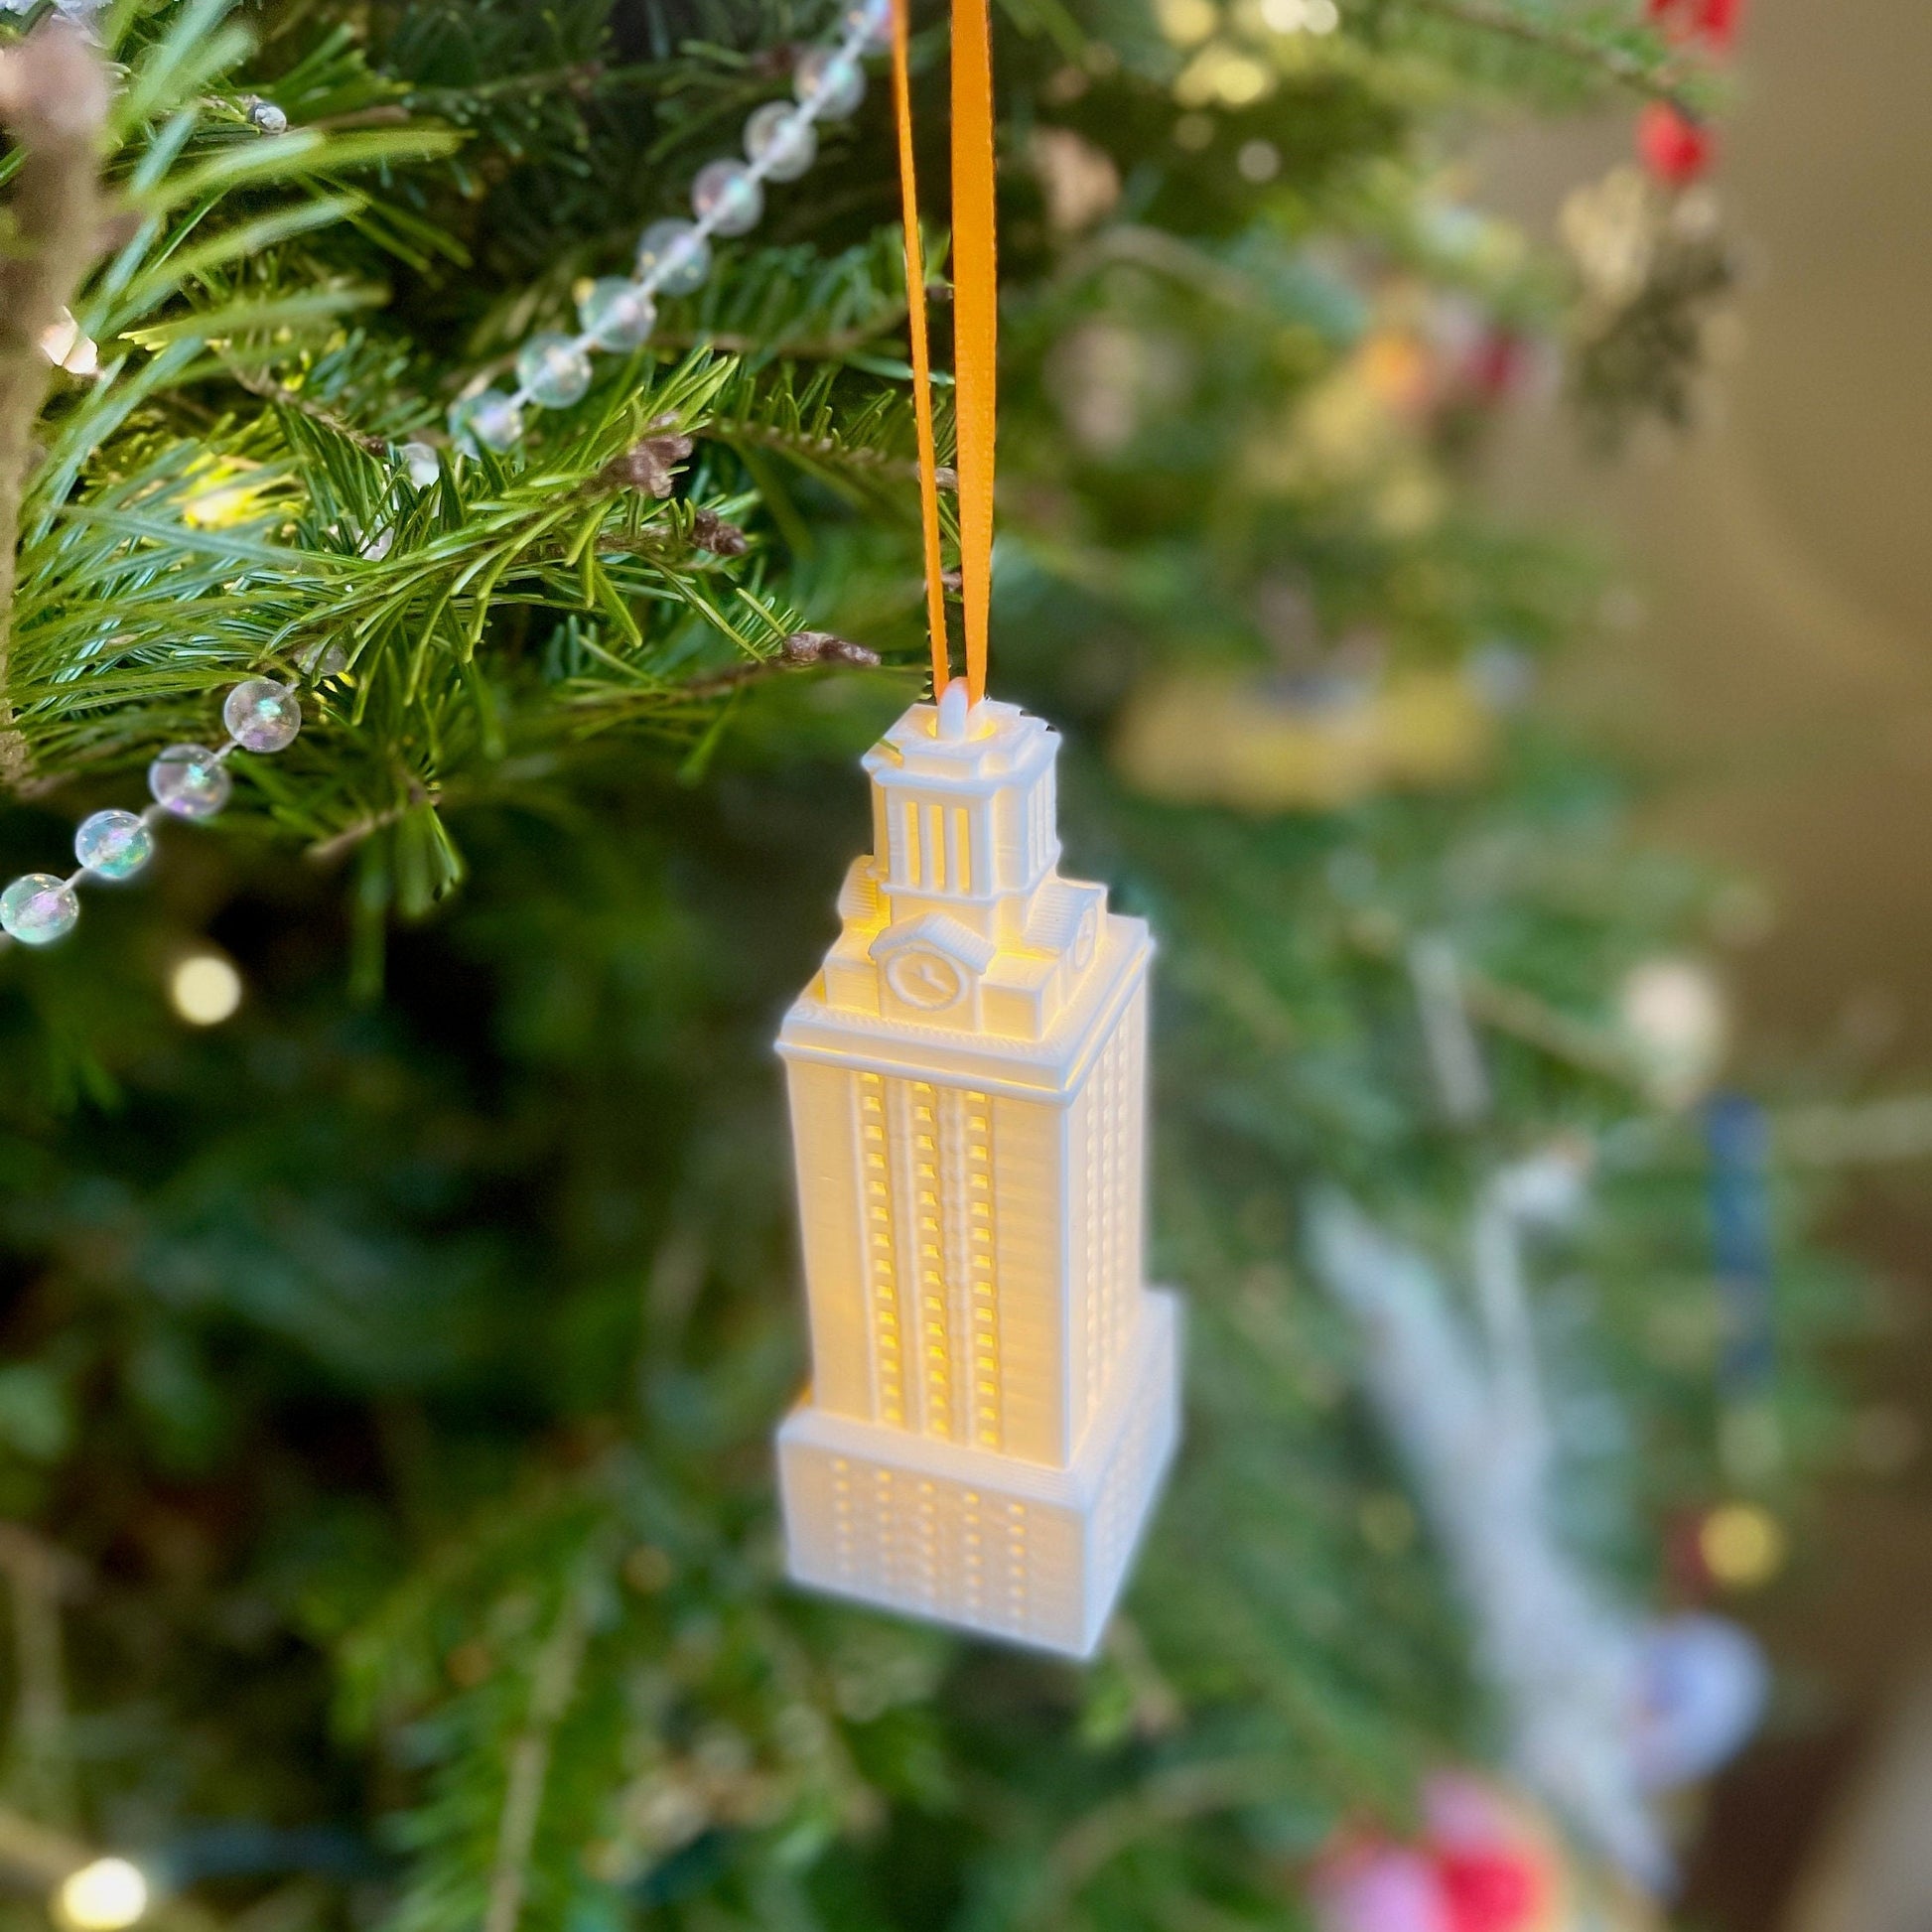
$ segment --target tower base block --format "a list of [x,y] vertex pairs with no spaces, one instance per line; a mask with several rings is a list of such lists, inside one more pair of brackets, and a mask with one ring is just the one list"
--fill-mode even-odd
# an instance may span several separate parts
[[1058,1468],[820,1411],[805,1397],[778,1432],[779,1472],[791,1577],[808,1587],[1062,1654],[1087,1658],[1098,1644],[1178,1439],[1178,1303],[1170,1292],[1147,1291],[1135,1335],[1112,1373],[1107,1397],[1068,1467]]

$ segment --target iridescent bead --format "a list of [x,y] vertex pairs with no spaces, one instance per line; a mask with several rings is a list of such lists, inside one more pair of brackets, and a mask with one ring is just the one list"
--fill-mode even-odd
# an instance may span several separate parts
[[77,921],[79,907],[76,895],[65,881],[51,874],[33,873],[17,878],[0,895],[0,927],[15,940],[29,946],[43,946],[63,937]]
[[670,217],[649,224],[640,236],[635,269],[640,280],[649,279],[657,292],[670,296],[688,295],[703,285],[710,271],[711,251],[708,240],[697,235],[692,222]]
[[310,645],[297,654],[297,661],[305,676],[318,681],[341,675],[348,666],[348,653],[339,641],[323,639]]
[[117,881],[131,878],[148,864],[153,855],[154,845],[151,830],[141,815],[116,807],[93,812],[76,827],[73,848],[79,867],[103,879]]
[[245,750],[258,753],[276,753],[286,748],[299,734],[302,714],[296,693],[288,686],[272,679],[258,678],[243,682],[228,693],[223,706],[222,720],[231,737]]
[[867,51],[883,52],[892,46],[892,0],[855,0],[855,4],[848,6],[841,17],[841,30],[848,39],[858,40]]
[[696,175],[692,192],[693,207],[701,219],[708,220],[716,233],[731,236],[744,234],[756,226],[763,211],[762,188],[743,163],[727,159],[711,162]]
[[449,408],[449,422],[453,437],[459,446],[472,454],[481,446],[500,454],[514,447],[522,433],[521,409],[508,396],[492,388],[460,400]]
[[440,465],[437,451],[429,444],[413,441],[402,445],[398,453],[410,482],[418,489],[428,488],[439,481]]
[[838,121],[854,114],[865,97],[867,80],[864,69],[856,59],[836,47],[816,46],[802,53],[795,68],[794,92],[800,103],[812,103],[821,119]]
[[816,156],[817,140],[813,126],[790,102],[772,101],[761,105],[749,117],[745,132],[745,149],[751,161],[760,164],[767,179],[783,182],[792,181],[806,173]]
[[517,356],[516,371],[520,384],[534,402],[545,408],[563,408],[578,401],[589,387],[593,372],[589,355],[575,340],[556,332],[542,332],[530,338]]
[[232,777],[210,749],[194,744],[179,744],[167,748],[149,765],[148,780],[151,794],[170,814],[187,819],[204,819],[218,814],[229,798]]
[[601,348],[616,350],[634,348],[646,341],[657,317],[650,295],[632,279],[612,277],[594,281],[579,302],[579,317],[584,333]]

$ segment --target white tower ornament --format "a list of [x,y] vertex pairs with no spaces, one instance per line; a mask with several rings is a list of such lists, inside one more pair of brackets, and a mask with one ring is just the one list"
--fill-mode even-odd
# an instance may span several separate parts
[[843,931],[782,1026],[777,1048],[787,1063],[812,1345],[813,1383],[777,1434],[790,1572],[801,1584],[1080,1657],[1096,1648],[1177,1438],[1176,1299],[1142,1285],[1148,938],[1145,922],[1108,912],[1104,889],[1058,877],[1053,731],[1013,706],[985,699],[968,711],[964,684],[950,683],[939,705],[913,705],[863,760],[872,778],[876,853],[854,862],[839,899]]

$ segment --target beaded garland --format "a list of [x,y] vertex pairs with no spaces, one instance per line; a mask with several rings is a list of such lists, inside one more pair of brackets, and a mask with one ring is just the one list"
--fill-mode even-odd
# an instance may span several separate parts
[[817,123],[845,119],[856,111],[867,91],[863,59],[891,45],[891,0],[857,0],[844,11],[838,39],[809,49],[796,63],[793,103],[774,100],[756,108],[745,123],[745,161],[720,157],[699,170],[691,189],[694,220],[670,218],[652,222],[640,236],[634,273],[593,281],[579,302],[579,334],[545,331],[529,337],[516,357],[514,390],[489,387],[460,399],[449,410],[450,433],[460,449],[507,452],[522,435],[525,407],[565,408],[579,400],[591,385],[593,350],[631,350],[646,342],[656,322],[656,297],[689,294],[703,285],[711,270],[711,238],[748,234],[763,214],[765,182],[792,182],[806,172],[817,156]]
[[236,749],[265,754],[278,753],[294,741],[301,727],[300,703],[293,688],[269,678],[251,678],[229,690],[221,712],[228,739],[218,750],[188,742],[168,746],[149,763],[148,784],[154,802],[138,813],[118,808],[98,810],[79,823],[73,839],[77,869],[66,878],[48,873],[27,873],[0,891],[0,928],[9,939],[34,948],[53,943],[72,929],[80,913],[77,887],[89,877],[116,882],[130,879],[145,868],[154,854],[153,825],[168,817],[199,821],[215,815],[226,805],[232,785],[225,761]]
[[[591,352],[640,347],[656,323],[656,297],[691,294],[709,278],[712,237],[747,234],[762,218],[765,183],[795,181],[817,158],[817,123],[850,118],[864,100],[867,83],[863,61],[892,45],[892,0],[857,0],[844,11],[837,38],[803,52],[795,67],[793,102],[764,102],[747,118],[744,160],[721,158],[701,168],[692,186],[693,220],[660,219],[642,231],[632,275],[596,279],[579,300],[580,333],[540,332],[524,344],[517,357],[515,389],[487,388],[455,402],[448,413],[452,437],[460,449],[505,452],[518,442],[526,406],[561,409],[579,400],[591,384]],[[75,831],[77,870],[66,878],[46,872],[23,875],[0,892],[0,939],[38,947],[63,938],[79,919],[78,886],[88,878],[124,881],[144,869],[154,854],[152,826],[162,818],[208,819],[223,809],[232,786],[225,760],[236,748],[274,753],[293,741],[300,727],[300,706],[292,688],[258,677],[232,689],[223,708],[229,740],[218,749],[184,744],[167,747],[148,767],[153,804],[138,813],[112,808],[92,813]],[[426,444],[409,443],[398,452],[413,482],[423,487],[436,477],[436,453]],[[266,134],[283,132],[287,117],[269,102],[250,102],[250,119]]]

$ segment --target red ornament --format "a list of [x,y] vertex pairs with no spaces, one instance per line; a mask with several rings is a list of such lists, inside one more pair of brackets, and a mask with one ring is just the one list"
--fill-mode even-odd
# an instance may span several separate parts
[[1670,39],[1680,42],[1700,40],[1715,50],[1728,50],[1734,42],[1742,17],[1744,0],[1648,0],[1647,13],[1650,20]]
[[1324,1857],[1312,1876],[1311,1891],[1320,1932],[1457,1932],[1432,1860],[1409,1847],[1378,1841],[1356,1841]]
[[1448,1906],[1451,1932],[1528,1932],[1543,1908],[1543,1874],[1532,1858],[1520,1853],[1501,1849],[1485,1851],[1464,1850],[1440,1852],[1433,1859],[1441,1892]]
[[1523,340],[1508,330],[1492,327],[1475,345],[1468,358],[1467,373],[1471,385],[1482,398],[1492,401],[1504,397],[1518,386],[1528,362],[1528,352]]
[[1637,141],[1640,157],[1653,176],[1667,186],[1680,189],[1699,179],[1710,167],[1715,145],[1710,129],[1667,102],[1653,102],[1645,107],[1638,122]]
[[1698,33],[1715,48],[1727,49],[1734,43],[1742,18],[1745,0],[1702,0],[1698,23]]

